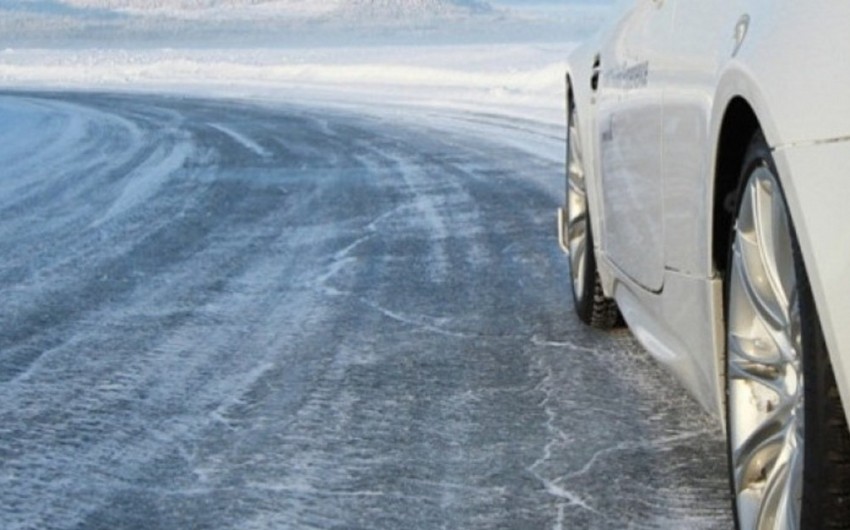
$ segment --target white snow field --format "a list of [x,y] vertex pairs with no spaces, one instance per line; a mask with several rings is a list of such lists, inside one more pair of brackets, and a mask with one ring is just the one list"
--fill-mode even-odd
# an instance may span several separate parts
[[234,97],[281,97],[328,96],[337,101],[427,103],[435,105],[469,105],[495,112],[559,120],[563,101],[564,60],[576,41],[590,34],[611,10],[609,1],[489,3],[479,0],[0,0],[0,88],[60,88],[185,93]]
[[82,50],[10,49],[0,52],[0,87],[22,89],[85,89],[179,93],[237,98],[264,98],[305,101],[321,99],[353,103],[383,105],[389,102],[482,110],[560,123],[563,114],[564,58],[573,45],[567,44],[452,45],[446,46],[291,49],[88,49]]
[[467,108],[553,122],[562,120],[564,60],[576,41],[592,32],[610,10],[608,3],[490,3],[471,0],[0,0],[0,89],[62,89],[160,92],[240,98],[304,99],[382,105],[396,103]]

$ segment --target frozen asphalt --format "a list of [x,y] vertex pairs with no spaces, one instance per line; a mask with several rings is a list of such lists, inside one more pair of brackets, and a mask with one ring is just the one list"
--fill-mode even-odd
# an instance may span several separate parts
[[723,438],[715,424],[624,330],[607,334],[584,329],[572,315],[566,280],[568,269],[553,236],[561,163],[522,148],[527,142],[558,143],[560,130],[461,112],[429,118],[427,111],[368,113],[309,106],[94,94],[0,94],[0,240],[0,529],[180,529],[201,528],[368,529],[729,529]]

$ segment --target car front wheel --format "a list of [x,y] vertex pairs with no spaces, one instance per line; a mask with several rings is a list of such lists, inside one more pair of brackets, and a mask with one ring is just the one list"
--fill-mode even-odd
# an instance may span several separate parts
[[760,132],[751,141],[742,170],[742,186],[732,233],[726,284],[726,372],[727,430],[731,481],[737,527],[742,530],[848,528],[850,521],[850,437],[796,235],[770,150]]
[[619,318],[619,313],[615,301],[605,297],[598,272],[594,252],[594,244],[586,191],[585,167],[579,134],[578,118],[575,105],[570,101],[568,113],[568,122],[566,178],[566,220],[565,224],[566,244],[569,254],[571,274],[571,282],[574,304],[578,316],[585,323],[593,327],[605,329],[615,326]]

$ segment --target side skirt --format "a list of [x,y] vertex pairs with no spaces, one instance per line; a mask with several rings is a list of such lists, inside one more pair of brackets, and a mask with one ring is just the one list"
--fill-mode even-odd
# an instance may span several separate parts
[[617,275],[614,284],[614,297],[630,329],[638,340],[657,360],[674,374],[704,408],[724,424],[725,399],[724,392],[724,370],[723,355],[725,350],[722,293],[722,281],[718,278],[697,278],[666,270],[663,290],[659,294],[647,291],[621,274]]

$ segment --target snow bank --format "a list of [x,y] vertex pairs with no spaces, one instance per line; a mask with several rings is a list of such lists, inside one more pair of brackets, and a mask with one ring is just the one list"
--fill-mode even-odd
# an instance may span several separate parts
[[309,50],[85,50],[81,51],[8,49],[0,53],[0,88],[113,90],[296,100],[321,100],[380,105],[391,103],[459,107],[535,117],[547,121],[560,120],[563,97],[564,60],[573,45],[526,45],[348,48]]
[[490,112],[560,120],[566,56],[574,46],[562,41],[578,39],[595,28],[607,5],[569,2],[543,17],[539,8],[521,9],[483,0],[53,0],[49,2],[14,1],[0,5],[0,53],[0,89],[63,89],[163,92],[209,96],[314,100],[380,105],[394,103],[473,108]]

